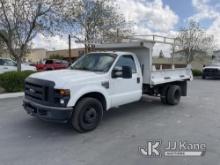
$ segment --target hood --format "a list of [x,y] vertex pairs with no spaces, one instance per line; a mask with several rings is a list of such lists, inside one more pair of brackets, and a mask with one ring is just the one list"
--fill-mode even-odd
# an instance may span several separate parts
[[67,69],[63,70],[47,71],[45,71],[33,74],[29,77],[34,78],[51,81],[55,82],[56,85],[62,86],[62,84],[70,83],[78,81],[86,81],[90,79],[96,79],[102,77],[103,73],[90,72],[86,71],[74,70]]
[[203,68],[203,70],[206,69],[220,69],[220,66],[207,66]]

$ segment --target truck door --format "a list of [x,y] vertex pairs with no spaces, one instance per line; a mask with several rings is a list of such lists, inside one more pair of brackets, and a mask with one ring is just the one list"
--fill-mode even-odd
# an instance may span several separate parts
[[116,68],[122,68],[122,66],[128,66],[132,68],[132,78],[128,79],[122,78],[111,78],[110,85],[110,90],[111,102],[112,106],[117,106],[132,102],[137,101],[141,98],[142,94],[142,80],[141,76],[142,76],[132,55],[124,55],[119,58],[114,67],[113,70]]

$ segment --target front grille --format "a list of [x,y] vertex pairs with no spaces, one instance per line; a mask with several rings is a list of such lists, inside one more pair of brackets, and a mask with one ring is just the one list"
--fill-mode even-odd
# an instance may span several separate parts
[[209,69],[205,69],[204,72],[205,75],[208,76],[219,76],[220,75],[220,71],[217,69],[216,69],[212,68],[214,69],[210,68]]
[[[32,101],[43,105],[50,106],[60,107],[64,107],[66,106],[68,102],[70,97],[69,96],[65,97],[60,96],[55,90],[54,88],[55,84],[54,82],[46,80],[42,80],[33,78],[27,78],[25,81],[25,98]],[[60,99],[62,99],[64,100],[64,104],[60,104]]]
[[36,79],[32,78],[27,78],[25,81],[25,96],[26,98],[38,103],[45,104],[43,105],[48,105],[52,103],[53,103],[54,91],[54,82],[49,81],[45,80]]
[[43,86],[35,84],[28,82],[26,82],[25,85],[25,94],[30,97],[37,100],[43,100],[41,101],[45,100],[44,93],[45,93],[44,88]]
[[218,73],[218,69],[205,69],[204,72],[209,73]]

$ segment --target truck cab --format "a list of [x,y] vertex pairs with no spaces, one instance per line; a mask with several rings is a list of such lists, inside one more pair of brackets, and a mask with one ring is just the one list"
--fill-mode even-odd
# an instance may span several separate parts
[[202,70],[202,77],[203,79],[210,78],[220,78],[220,62],[216,63],[212,63],[211,65],[204,66]]
[[65,122],[70,122],[77,132],[85,132],[93,130],[97,127],[101,120],[104,112],[114,107],[137,101],[141,99],[142,95],[148,95],[157,96],[161,98],[162,103],[172,105],[178,104],[181,96],[187,96],[187,81],[192,79],[192,74],[190,68],[179,69],[175,69],[164,71],[152,71],[152,50],[154,43],[134,42],[136,43],[107,44],[96,45],[98,50],[83,56],[73,63],[69,69],[65,70],[54,71],[37,73],[32,75],[25,80],[25,96],[23,102],[24,107],[28,114],[39,117],[40,119],[52,121]]

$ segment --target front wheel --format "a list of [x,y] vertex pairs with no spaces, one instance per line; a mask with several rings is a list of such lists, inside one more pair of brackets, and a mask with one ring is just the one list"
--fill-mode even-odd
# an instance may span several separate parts
[[103,107],[99,100],[96,100],[98,99],[87,97],[89,98],[84,98],[78,102],[74,110],[72,118],[72,125],[76,131],[82,133],[94,130],[98,125],[102,119],[103,115]]

